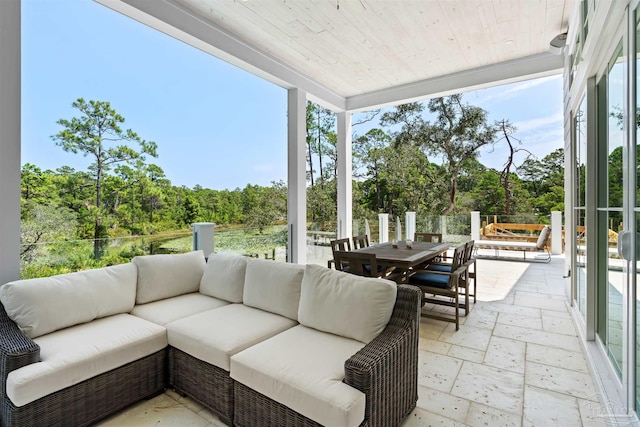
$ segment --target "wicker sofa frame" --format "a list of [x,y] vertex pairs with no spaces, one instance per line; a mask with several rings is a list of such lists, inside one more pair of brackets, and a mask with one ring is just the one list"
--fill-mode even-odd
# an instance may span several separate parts
[[162,350],[125,365],[44,397],[21,407],[15,407],[6,394],[6,381],[8,372],[38,361],[40,356],[39,346],[24,335],[7,315],[4,307],[0,303],[0,373],[2,380],[0,401],[1,409],[0,426],[27,427],[38,425],[49,426],[86,426],[117,412],[138,401],[163,392],[166,386],[166,351]]
[[[160,393],[168,386],[208,407],[226,424],[240,426],[255,426],[274,425],[317,426],[318,424],[285,406],[231,379],[228,372],[171,347],[42,398],[21,407],[15,407],[6,395],[6,380],[9,372],[39,360],[40,347],[21,332],[0,304],[0,374],[2,378],[0,425],[8,427],[43,425],[51,426],[88,425],[115,413],[136,402]],[[382,333],[345,362],[345,382],[366,394],[365,418],[361,426],[397,426],[415,408],[418,397],[417,390],[420,290],[414,286],[400,285],[390,322]]]

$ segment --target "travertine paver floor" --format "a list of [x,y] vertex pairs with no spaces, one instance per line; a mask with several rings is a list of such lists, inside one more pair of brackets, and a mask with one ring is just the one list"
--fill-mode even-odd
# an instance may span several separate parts
[[[419,399],[416,410],[408,417],[403,426],[520,426],[524,427],[559,426],[601,426],[606,424],[597,416],[600,406],[568,308],[568,302],[565,296],[565,281],[562,277],[564,257],[554,257],[549,264],[502,261],[482,259],[478,261],[479,291],[478,300],[468,316],[461,318],[462,324],[458,332],[452,323],[423,318],[421,322],[419,358]],[[128,409],[100,424],[104,426],[223,426],[219,420],[200,405],[171,391]],[[424,309],[447,310],[451,308],[429,306]]]

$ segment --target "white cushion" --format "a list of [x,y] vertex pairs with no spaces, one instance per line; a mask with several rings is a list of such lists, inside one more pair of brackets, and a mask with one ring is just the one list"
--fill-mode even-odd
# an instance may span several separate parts
[[200,284],[200,293],[234,303],[243,303],[243,292],[247,262],[245,257],[239,255],[218,253],[220,254],[211,254],[208,259]]
[[227,302],[198,293],[193,293],[176,296],[172,298],[156,301],[149,303],[135,306],[131,312],[131,314],[162,326],[174,321],[205,311],[223,306],[228,304]]
[[368,343],[384,330],[391,316],[395,303],[397,291],[397,284],[388,280],[362,277],[347,273],[332,270],[316,265],[307,265],[303,278],[298,319],[301,324],[323,331]]
[[319,423],[326,426],[339,427],[356,427],[363,421],[365,412],[365,395],[360,391],[342,382],[345,375],[344,362],[364,346],[361,342],[315,330],[299,325],[235,355],[231,359],[231,367],[230,374],[233,379]]
[[43,397],[159,351],[167,346],[166,330],[162,327],[142,319],[126,314],[119,314],[44,335],[34,340],[40,347],[41,361],[20,368],[9,373],[7,379],[7,395],[14,404],[19,407]]
[[536,247],[541,250],[544,250],[544,247],[550,233],[551,233],[551,229],[547,226],[545,226],[541,231],[536,243]]
[[537,249],[536,243],[531,242],[519,241],[511,241],[489,240],[477,240],[474,242],[474,246],[479,248],[492,249],[515,250],[533,250]]
[[272,312],[297,321],[301,284],[304,273],[304,266],[300,265],[257,259],[251,259],[247,265],[243,297],[244,304],[253,307]]
[[129,263],[121,265],[42,278],[14,281],[0,287],[0,299],[10,317],[28,337],[34,338],[67,327],[90,321],[94,319],[131,311],[135,302],[137,269],[135,265]]
[[171,323],[167,325],[169,345],[182,351],[196,358],[228,371],[230,356],[296,325],[297,323],[287,318],[240,304],[232,304],[226,306],[194,315]]
[[183,254],[170,254],[139,256],[133,258],[132,262],[136,264],[138,269],[136,304],[142,304],[198,291],[206,262],[203,252],[199,250]]

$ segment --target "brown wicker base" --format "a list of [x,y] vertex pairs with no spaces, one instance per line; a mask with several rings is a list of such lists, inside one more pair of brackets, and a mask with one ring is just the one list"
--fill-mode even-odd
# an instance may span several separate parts
[[249,427],[253,426],[258,427],[268,426],[291,427],[322,427],[318,423],[269,398],[238,382],[234,382],[235,400],[234,425],[238,427]]
[[366,398],[365,417],[364,423],[369,426],[399,426],[406,417],[415,409],[418,398],[418,350],[420,310],[422,294],[421,290],[415,286],[399,285],[396,302],[392,316],[384,331],[373,340],[345,362],[345,383],[365,393]]
[[20,407],[15,407],[9,399],[5,398],[2,403],[2,425],[11,427],[54,426],[86,426],[117,412],[133,403],[163,391],[165,387],[166,357],[166,349],[156,353],[52,394]]
[[178,392],[186,395],[211,410],[226,424],[232,425],[234,406],[234,396],[233,381],[227,371],[196,358],[182,351],[169,346],[169,385]]

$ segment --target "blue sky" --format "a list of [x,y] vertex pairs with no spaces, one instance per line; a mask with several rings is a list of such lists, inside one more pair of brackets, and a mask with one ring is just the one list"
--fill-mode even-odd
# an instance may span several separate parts
[[[70,104],[79,97],[109,102],[126,120],[123,126],[158,144],[158,158],[148,160],[162,167],[172,184],[192,187],[197,184],[214,189],[232,189],[250,184],[269,185],[270,181],[286,180],[287,131],[285,90],[134,21],[92,1],[64,0],[31,0],[23,2],[22,105],[22,163],[30,162],[44,169],[54,169],[66,165],[84,171],[91,160],[78,154],[65,153],[50,137],[62,129],[55,122],[61,118],[70,119],[78,114]],[[523,142],[522,146],[541,157],[563,146],[562,113],[562,78],[558,76],[467,93],[464,100],[487,110],[491,120],[508,119],[520,129],[515,135]],[[500,168],[506,159],[503,144],[499,143],[492,152],[483,149],[480,160],[489,167]],[[358,134],[367,130],[356,128]]]

